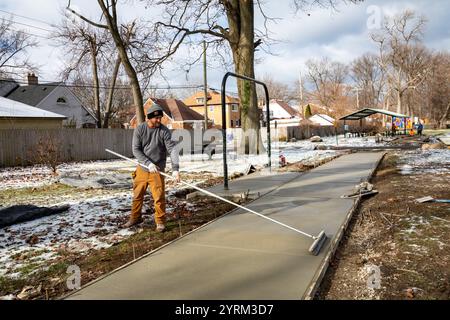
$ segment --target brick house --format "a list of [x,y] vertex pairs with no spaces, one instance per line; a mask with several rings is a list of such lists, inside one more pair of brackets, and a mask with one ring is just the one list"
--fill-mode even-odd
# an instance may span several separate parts
[[[212,120],[214,127],[218,128],[222,128],[222,118],[221,95],[219,92],[212,90],[207,92],[207,97],[208,119]],[[227,128],[235,128],[241,126],[241,119],[240,104],[239,99],[231,96],[226,96],[225,100],[226,106],[226,114]],[[184,100],[185,105],[196,112],[204,116],[204,91],[199,91],[190,97]]]
[[[163,108],[164,114],[162,119],[162,123],[170,129],[196,129],[204,127],[204,118],[203,116],[187,107],[181,100],[173,99],[165,99],[149,98],[144,105],[144,114],[146,115],[149,108],[155,103],[159,105]],[[136,115],[130,121],[130,128],[136,128],[137,124]]]

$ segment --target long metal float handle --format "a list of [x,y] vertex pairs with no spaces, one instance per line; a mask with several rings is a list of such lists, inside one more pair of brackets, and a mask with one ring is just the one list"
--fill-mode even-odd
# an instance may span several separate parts
[[[285,224],[271,218],[265,216],[251,209],[245,207],[226,199],[208,191],[196,186],[183,181],[178,182],[185,185],[186,185],[208,195],[216,198],[242,209],[259,216],[263,218],[292,230],[303,235],[311,238],[315,240],[317,239],[317,237],[301,231],[297,229]],[[104,150],[108,152],[121,158],[129,161],[146,168],[146,166],[142,164],[137,161],[124,156],[117,153],[108,149]],[[172,176],[160,171],[157,171],[162,175],[170,179],[175,180]]]

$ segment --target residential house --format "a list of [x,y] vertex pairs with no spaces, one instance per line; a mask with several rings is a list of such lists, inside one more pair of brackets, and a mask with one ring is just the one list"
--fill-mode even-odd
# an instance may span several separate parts
[[19,102],[2,97],[0,97],[0,129],[50,129],[61,128],[66,117],[63,115],[50,112]]
[[[208,119],[213,121],[213,126],[216,128],[222,128],[222,115],[221,94],[214,90],[207,91],[207,115]],[[235,128],[241,126],[241,116],[239,99],[237,98],[226,95],[225,99],[226,119],[227,128]],[[192,110],[204,116],[205,112],[204,103],[204,91],[200,91],[183,101]]]
[[[278,126],[285,126],[298,125],[302,118],[300,114],[296,109],[292,107],[287,103],[285,101],[276,99],[272,99],[269,104],[269,110],[270,114],[271,126],[277,125]],[[267,115],[266,105],[264,104],[260,106],[262,117],[263,126],[265,126]]]
[[331,108],[314,103],[309,103],[305,105],[304,105],[302,109],[305,111],[308,106],[310,108],[312,115],[317,114],[325,114],[334,115],[335,112],[336,111]]
[[321,126],[334,126],[336,120],[329,116],[325,114],[316,114],[311,117],[307,120],[310,120],[313,124]]
[[115,127],[119,128],[130,129],[131,125],[130,123],[133,118],[134,118],[136,113],[136,109],[134,105],[132,106],[121,107],[117,112],[114,118],[115,119],[111,119],[111,127]]
[[[204,127],[204,117],[196,112],[187,107],[181,100],[173,99],[165,99],[149,98],[144,105],[144,113],[147,114],[148,109],[155,103],[161,106],[164,112],[163,113],[162,123],[170,129],[196,129]],[[137,124],[136,115],[130,120],[130,128],[136,128]]]
[[[273,119],[300,119],[300,114],[297,110],[292,107],[287,103],[285,101],[276,99],[272,99],[269,104],[270,117],[271,121]],[[266,116],[266,106],[265,104],[261,107],[262,109],[264,119]]]
[[80,101],[71,90],[62,83],[54,83],[38,84],[38,77],[33,74],[27,74],[28,85],[24,86],[20,86],[12,80],[0,83],[0,93],[3,97],[54,113],[63,115],[67,118],[63,122],[63,126],[67,127],[84,128],[95,127],[96,121],[95,117]]

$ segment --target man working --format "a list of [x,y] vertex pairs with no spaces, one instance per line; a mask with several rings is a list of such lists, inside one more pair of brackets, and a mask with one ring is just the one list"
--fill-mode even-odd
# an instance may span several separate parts
[[165,227],[165,188],[164,177],[157,172],[160,171],[164,172],[167,158],[169,152],[172,163],[173,177],[180,182],[178,154],[175,144],[171,139],[171,133],[169,129],[160,123],[163,116],[163,110],[158,104],[153,104],[148,111],[147,116],[147,121],[137,126],[134,131],[132,145],[133,154],[140,164],[137,168],[133,175],[133,199],[130,220],[123,226],[127,228],[142,222],[141,212],[143,204],[144,196],[149,184],[154,201],[156,230],[160,232],[164,231]]

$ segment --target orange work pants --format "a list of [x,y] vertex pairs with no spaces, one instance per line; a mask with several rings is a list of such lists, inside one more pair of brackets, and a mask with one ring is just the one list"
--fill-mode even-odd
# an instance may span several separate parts
[[155,214],[155,224],[163,224],[165,221],[165,210],[166,206],[165,197],[165,188],[164,177],[158,173],[150,173],[145,171],[138,165],[134,174],[133,185],[133,197],[131,215],[131,219],[133,220],[141,218],[143,202],[145,193],[149,185],[150,185],[152,196],[154,200]]

